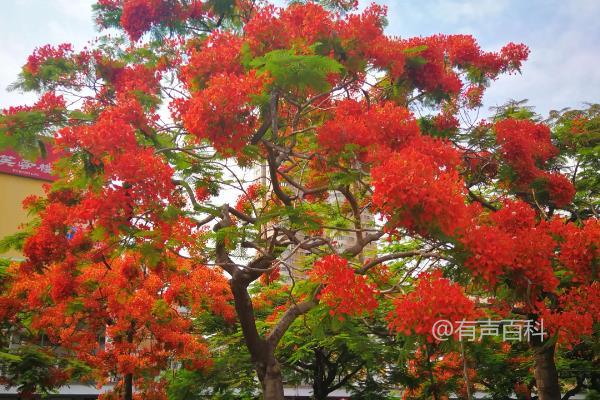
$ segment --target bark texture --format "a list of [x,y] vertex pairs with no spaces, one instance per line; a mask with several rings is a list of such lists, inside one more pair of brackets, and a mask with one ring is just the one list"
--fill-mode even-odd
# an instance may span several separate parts
[[133,375],[131,374],[126,374],[124,378],[124,394],[123,396],[124,400],[133,400]]
[[543,344],[539,343],[534,343],[534,374],[539,400],[561,400],[561,395],[559,381],[554,358],[555,348],[555,344],[550,345],[547,343]]

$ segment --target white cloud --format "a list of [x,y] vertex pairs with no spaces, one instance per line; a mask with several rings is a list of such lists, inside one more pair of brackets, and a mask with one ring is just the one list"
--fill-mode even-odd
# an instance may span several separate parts
[[546,0],[500,0],[463,1],[455,0],[388,0],[389,10],[389,33],[406,37],[444,33],[472,33],[486,51],[495,51],[510,41],[526,43],[531,49],[530,59],[523,65],[523,75],[503,76],[494,82],[484,98],[485,109],[483,114],[487,114],[487,107],[504,103],[510,99],[518,100],[528,98],[538,111],[544,114],[553,109],[569,106],[578,107],[584,102],[599,102],[600,72],[597,66],[600,62],[600,28],[597,23],[597,17],[600,13],[600,0],[574,0],[570,1]]
[[493,0],[465,1],[453,0],[440,0],[432,2],[435,4],[430,7],[434,15],[441,18],[445,18],[449,22],[455,23],[469,21],[479,21],[485,19],[492,18],[505,10],[508,3],[507,1]]
[[3,11],[0,15],[0,36],[1,40],[0,53],[0,94],[0,108],[31,102],[36,96],[32,94],[23,95],[16,92],[6,92],[6,87],[15,81],[22,65],[26,62],[27,57],[37,47],[47,44],[73,43],[76,48],[81,48],[97,34],[94,29],[91,8],[92,0],[16,0],[7,5],[3,4]]
[[[505,76],[493,83],[485,98],[486,106],[503,103],[510,98],[520,99],[527,98],[542,112],[570,105],[579,106],[582,101],[600,102],[597,90],[600,86],[600,28],[597,23],[597,17],[600,13],[600,0],[530,0],[526,1],[510,0],[374,0],[389,7],[389,33],[405,37],[442,33],[469,33],[474,35],[486,50],[496,50],[509,41],[521,41],[529,45],[532,51],[530,59],[523,67],[523,75]],[[96,35],[90,6],[95,0],[14,0],[3,5],[3,11],[0,15],[0,86],[0,108],[28,101],[32,96],[22,97],[15,93],[7,93],[3,90],[15,80],[21,66],[34,48],[47,43],[71,42],[79,48]],[[372,0],[363,0],[361,6],[367,5]]]
[[523,75],[511,76],[506,76],[493,83],[485,98],[495,104],[502,103],[509,98],[520,99],[528,98],[531,105],[535,106],[538,111],[544,114],[551,109],[559,109],[565,107],[579,107],[584,102],[599,102],[600,70],[596,67],[599,61],[598,52],[581,44],[581,33],[575,30],[563,31],[561,36],[544,45],[532,45],[532,54],[523,67]]
[[91,8],[95,1],[96,0],[54,0],[54,3],[62,14],[66,16],[72,20],[78,20],[85,23],[92,23],[91,12]]

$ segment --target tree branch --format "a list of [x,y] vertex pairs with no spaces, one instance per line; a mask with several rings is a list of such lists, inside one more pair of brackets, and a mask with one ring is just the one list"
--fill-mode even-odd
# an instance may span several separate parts
[[342,387],[365,366],[365,362],[360,363],[355,369],[348,374],[336,384],[328,389],[330,393]]
[[368,234],[364,236],[363,243],[358,243],[346,249],[345,253],[350,256],[355,256],[362,252],[365,247],[372,242],[377,240],[383,236],[385,232],[376,232],[374,233]]
[[297,317],[307,312],[318,304],[316,300],[310,299],[298,304],[293,305],[292,307],[287,310],[268,336],[267,341],[269,345],[275,348],[282,337],[289,327],[294,321]]
[[469,197],[473,200],[478,202],[479,203],[484,207],[492,211],[498,211],[498,208],[479,196],[469,189],[468,192]]
[[265,146],[267,153],[268,157],[267,158],[270,176],[273,191],[276,195],[286,206],[290,206],[292,203],[291,198],[281,189],[279,181],[277,174],[278,174],[277,168],[278,168],[274,151],[269,147]]
[[584,382],[583,378],[576,377],[576,381],[577,383],[575,387],[566,392],[563,396],[561,400],[568,400],[573,396],[579,393],[584,387]]
[[271,125],[271,118],[269,114],[268,114],[263,118],[265,118],[263,123],[254,134],[250,139],[250,143],[251,145],[255,145],[259,143],[262,138],[268,130]]
[[364,274],[370,269],[386,261],[402,258],[413,257],[417,256],[433,258],[443,258],[439,253],[429,252],[425,252],[416,250],[414,251],[409,251],[392,253],[375,259],[364,265],[355,272],[359,274]]

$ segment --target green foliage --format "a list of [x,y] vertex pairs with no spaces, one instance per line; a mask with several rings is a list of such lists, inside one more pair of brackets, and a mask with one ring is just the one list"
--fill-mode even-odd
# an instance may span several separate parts
[[[354,4],[353,0],[317,0],[313,2],[323,5],[322,6],[333,11],[337,11],[346,12],[352,10]],[[304,4],[308,2],[307,0],[288,0],[288,4]]]
[[110,27],[115,28],[120,26],[120,20],[122,12],[120,8],[113,9],[108,7],[103,6],[98,3],[93,3],[92,8],[94,15],[96,21],[102,21],[104,27]]
[[249,66],[269,75],[274,81],[274,85],[285,90],[297,89],[302,93],[309,89],[321,92],[328,91],[331,86],[327,80],[328,74],[339,74],[343,69],[342,65],[336,61],[328,57],[317,55],[297,55],[293,50],[274,50],[261,57],[256,58],[250,62]]
[[40,65],[38,71],[34,74],[24,68],[20,74],[17,81],[9,86],[9,90],[35,91],[40,92],[53,88],[59,80],[63,79],[76,72],[77,66],[73,61],[66,58],[50,58]]
[[9,115],[0,115],[0,150],[6,149],[10,149],[17,152],[26,159],[35,160],[41,156],[45,157],[47,153],[46,145],[42,137],[48,135],[49,122],[45,114],[39,111],[22,111]]
[[[600,372],[598,368],[598,356],[600,348],[599,332],[597,328],[594,336],[590,338],[585,338],[579,343],[570,348],[559,348],[555,356],[557,370],[562,382],[565,384],[574,386],[579,382],[587,382],[592,383],[587,388],[599,388],[600,380]],[[593,390],[588,395],[594,396]],[[582,394],[585,394],[585,390],[582,390]]]
[[7,270],[11,263],[11,261],[7,259],[1,258],[0,259],[0,282],[9,276]]
[[24,241],[29,237],[30,233],[25,231],[18,232],[0,239],[0,254],[5,253],[12,249],[19,251],[21,251],[23,248]]
[[520,119],[524,120],[529,119],[534,120],[534,121],[539,119],[538,115],[533,111],[533,107],[526,104],[528,100],[524,100],[518,101],[512,100],[500,106],[491,108],[494,113],[493,121],[495,122],[501,120],[510,118],[513,119]]
[[48,348],[43,348],[33,345],[25,345],[19,347],[12,351],[4,351],[0,352],[0,368],[2,368],[4,377],[12,384],[17,387],[20,393],[34,393],[47,394],[51,393],[59,386],[65,383],[65,380],[74,379],[72,380],[83,379],[91,372],[89,367],[79,361],[65,358],[59,358],[51,354]]
[[[395,339],[387,334],[387,328],[381,324],[383,320],[378,316],[365,320],[350,317],[342,319],[330,315],[325,307],[318,306],[301,319],[296,321],[283,337],[278,354],[283,361],[285,367],[286,381],[292,383],[303,383],[310,382],[328,390],[340,387],[355,393],[353,398],[362,399],[383,399],[394,398],[391,392],[398,381],[391,376],[405,376],[401,370],[403,366],[399,361],[403,348],[394,343]],[[314,368],[320,368],[324,374],[322,381],[315,381]]]
[[572,166],[571,175],[577,191],[574,203],[578,209],[578,217],[583,220],[592,213],[592,209],[600,207],[600,167],[600,104],[590,104],[586,109],[568,109],[560,111],[551,111],[549,121],[554,141],[566,158],[566,162]]
[[208,0],[206,5],[214,12],[218,15],[231,15],[235,8],[235,0]]
[[593,389],[591,390],[585,394],[585,400],[600,400],[600,391],[595,389]]
[[207,371],[202,371],[182,369],[165,372],[164,376],[168,382],[167,392],[170,400],[201,400],[205,399],[230,400],[238,399],[245,400],[256,399],[259,388],[253,369],[252,363],[244,342],[243,336],[237,324],[233,325],[225,322],[220,318],[209,313],[204,313],[197,316],[194,323],[205,335],[211,349],[213,365]]
[[[531,379],[531,362],[510,362],[516,357],[526,357],[530,352],[527,343],[516,343],[511,346],[509,352],[505,353],[500,350],[501,344],[497,338],[491,337],[486,337],[484,341],[480,343],[468,343],[467,350],[477,371],[478,379],[485,384],[486,392],[489,393],[492,399],[505,399],[511,396],[514,392],[515,383],[528,383]],[[506,370],[510,370],[512,374],[506,374]]]

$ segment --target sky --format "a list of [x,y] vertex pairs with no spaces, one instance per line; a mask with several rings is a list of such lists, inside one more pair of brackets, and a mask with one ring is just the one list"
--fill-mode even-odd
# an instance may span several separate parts
[[[549,110],[567,107],[582,107],[584,102],[600,102],[600,24],[596,23],[600,15],[600,0],[400,0],[375,0],[388,6],[388,34],[402,37],[423,36],[439,33],[473,34],[485,51],[496,51],[509,42],[523,42],[531,48],[531,56],[523,67],[521,75],[506,75],[493,82],[485,96],[483,114],[488,107],[502,104],[511,99],[519,100],[526,99],[544,116]],[[91,9],[92,0],[0,0],[0,108],[33,102],[34,96],[6,91],[6,87],[15,80],[20,69],[34,48],[46,44],[72,43],[77,50],[99,34],[94,27]]]

